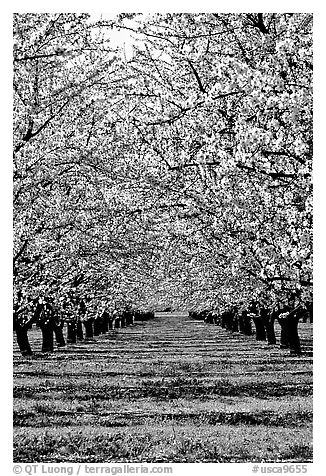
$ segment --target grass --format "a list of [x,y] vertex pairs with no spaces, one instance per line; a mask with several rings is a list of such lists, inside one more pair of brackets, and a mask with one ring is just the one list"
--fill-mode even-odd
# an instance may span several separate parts
[[43,430],[39,428],[32,433],[23,430],[16,432],[22,442],[15,458],[21,462],[29,461],[50,462],[74,461],[85,462],[119,462],[123,461],[142,462],[237,462],[260,461],[308,461],[311,457],[310,432],[305,429],[298,429],[290,434],[286,428],[272,428],[267,432],[264,426],[248,426],[243,424],[238,426],[224,425],[214,426],[203,424],[198,428],[172,426],[172,422],[163,426],[153,425],[144,428],[136,425],[129,428],[125,431],[120,428],[109,428],[86,426],[82,428],[61,428],[59,434],[56,428]]
[[[304,352],[302,356],[290,356],[288,352],[239,334],[232,334],[218,327],[179,317],[164,317],[114,331],[91,342],[82,342],[48,354],[36,353],[34,357],[21,357],[14,343],[14,462],[253,462],[310,462],[312,458],[312,324],[300,324]],[[34,328],[31,332],[31,341],[34,348],[40,347],[40,331]]]

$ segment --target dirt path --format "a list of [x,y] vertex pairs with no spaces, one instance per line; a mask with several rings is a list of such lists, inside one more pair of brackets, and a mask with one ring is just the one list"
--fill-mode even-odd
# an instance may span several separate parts
[[[310,461],[312,452],[312,324],[300,324],[304,355],[300,357],[289,356],[287,352],[238,333],[232,334],[219,327],[192,320],[185,316],[161,316],[147,322],[137,323],[132,327],[116,330],[91,342],[82,342],[47,355],[38,354],[32,359],[22,358],[14,345],[14,385],[15,461],[89,461],[98,462],[111,461],[174,462],[261,461]],[[41,348],[39,331],[35,329],[30,333],[34,349]]]

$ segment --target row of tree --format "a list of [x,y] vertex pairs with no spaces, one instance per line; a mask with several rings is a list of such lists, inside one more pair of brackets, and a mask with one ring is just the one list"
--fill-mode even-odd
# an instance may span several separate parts
[[[15,14],[14,22],[14,313],[19,322],[29,301],[51,295],[65,297],[76,288],[83,295],[106,296],[112,306],[119,308],[121,300],[139,309],[169,305],[175,309],[195,308],[199,310],[218,305],[222,310],[242,301],[247,308],[252,300],[262,301],[267,308],[286,305],[289,293],[294,292],[301,303],[312,300],[312,16],[308,14],[122,14],[113,19],[92,17],[86,14]],[[133,53],[113,47],[109,39],[118,33],[123,34]]]
[[[32,355],[33,353],[28,336],[28,332],[35,323],[42,331],[42,352],[54,352],[54,338],[58,347],[64,347],[68,344],[75,344],[79,341],[91,339],[102,334],[106,334],[112,329],[123,328],[132,324],[136,321],[152,319],[155,314],[148,310],[133,309],[127,305],[119,309],[113,309],[107,300],[98,300],[91,296],[82,297],[74,290],[68,295],[57,299],[53,296],[46,296],[29,300],[21,315],[14,314],[14,327],[20,352],[24,356]],[[67,334],[65,339],[64,330],[66,325]]]
[[190,317],[203,320],[207,323],[218,325],[232,332],[238,332],[249,336],[254,333],[257,341],[267,341],[268,345],[275,345],[277,342],[274,325],[277,320],[281,328],[280,341],[280,348],[289,349],[291,354],[299,355],[302,353],[300,339],[298,331],[298,322],[313,322],[313,303],[308,301],[304,305],[296,300],[296,296],[293,294],[289,296],[288,303],[271,309],[256,301],[251,301],[248,308],[241,303],[221,312],[217,310],[203,310],[199,312],[193,311],[190,312]]

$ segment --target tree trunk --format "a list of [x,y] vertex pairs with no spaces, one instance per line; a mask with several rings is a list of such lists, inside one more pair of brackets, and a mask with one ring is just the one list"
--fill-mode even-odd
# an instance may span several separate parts
[[269,345],[273,345],[276,344],[276,339],[275,335],[274,326],[275,314],[267,309],[266,308],[262,308],[260,317],[261,317],[263,324],[265,328],[267,339]]
[[67,323],[67,343],[77,343],[77,329],[76,322],[74,321]]
[[234,317],[233,313],[230,312],[228,315],[227,322],[227,326],[228,330],[233,331],[234,327]]
[[221,315],[221,326],[222,328],[226,328],[226,315],[227,314],[223,313]]
[[115,328],[121,328],[121,318],[119,317],[115,319]]
[[77,327],[76,331],[77,335],[77,340],[81,340],[80,341],[84,339],[83,330],[82,322],[79,319],[77,322]]
[[28,328],[25,326],[21,326],[17,324],[15,328],[17,341],[20,351],[23,356],[32,355],[33,355],[33,353],[30,346],[28,336]]
[[256,330],[256,340],[261,341],[265,341],[266,339],[266,333],[264,323],[261,317],[259,316],[253,318]]
[[306,303],[307,307],[307,312],[309,316],[309,319],[310,323],[313,323],[313,302],[308,302]]
[[[233,316],[231,312],[225,312],[224,315],[224,327],[228,330],[232,331],[233,327]],[[223,328],[223,325],[222,326]]]
[[121,326],[122,328],[126,327],[126,320],[125,316],[122,316],[121,319]]
[[131,315],[128,315],[128,313],[125,317],[126,328],[127,327],[131,324]]
[[248,312],[246,309],[244,312],[244,334],[250,336],[248,335],[252,335],[252,329],[251,318],[248,314]]
[[100,318],[96,318],[94,321],[94,336],[99,336],[101,332],[101,320]]
[[61,325],[56,325],[54,326],[54,330],[57,346],[60,347],[64,347],[66,344],[63,333],[63,330]]
[[239,331],[240,333],[244,333],[244,329],[245,325],[244,323],[245,319],[244,312],[241,312],[241,314],[239,314],[238,323],[239,327]]
[[53,352],[54,348],[54,342],[53,327],[52,323],[49,323],[45,325],[40,325],[40,326],[42,333],[42,352]]
[[281,327],[280,346],[280,348],[287,348],[289,347],[288,334],[288,319],[286,318],[278,318],[278,321]]
[[288,344],[290,349],[290,353],[300,355],[301,353],[301,348],[300,341],[298,333],[298,324],[299,320],[297,316],[295,315],[288,318],[288,327],[287,325],[288,333]]
[[109,330],[112,329],[114,329],[114,319],[110,318],[112,319],[109,319]]
[[204,318],[204,322],[210,324],[212,324],[212,316],[211,312],[207,312]]
[[231,327],[232,332],[239,332],[239,319],[237,315],[235,314],[233,314],[232,317],[232,329]]
[[230,331],[231,329],[232,331],[232,317],[228,312],[227,315],[225,317],[225,328]]
[[306,323],[308,318],[308,312],[309,311],[305,310],[301,312],[301,318],[303,323]]
[[86,333],[85,338],[92,338],[94,337],[93,328],[93,319],[89,319],[85,321],[84,320],[84,324]]
[[239,331],[245,335],[252,335],[251,319],[248,315],[248,311],[247,310],[243,310],[239,316]]
[[108,333],[109,329],[109,317],[107,313],[105,312],[103,315],[101,331],[104,334]]
[[127,327],[129,325],[133,325],[134,323],[134,317],[133,313],[129,312],[127,313],[126,314],[126,323]]
[[275,317],[272,316],[274,315],[271,315],[266,322],[266,326],[267,340],[269,345],[275,345],[276,343],[275,329],[274,328]]

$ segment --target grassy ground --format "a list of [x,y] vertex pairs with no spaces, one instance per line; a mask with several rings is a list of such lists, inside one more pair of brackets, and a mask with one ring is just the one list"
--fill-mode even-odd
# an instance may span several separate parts
[[[107,335],[58,350],[52,354],[37,353],[31,358],[21,357],[14,343],[14,462],[246,462],[250,461],[291,462],[312,462],[312,324],[299,323],[304,353],[301,357],[290,356],[288,352],[248,337],[184,317],[158,317],[153,321],[137,323],[132,327],[111,331]],[[41,349],[41,335],[37,328],[30,332],[33,349]]]

